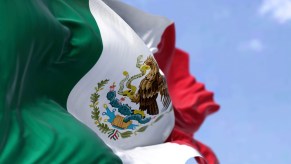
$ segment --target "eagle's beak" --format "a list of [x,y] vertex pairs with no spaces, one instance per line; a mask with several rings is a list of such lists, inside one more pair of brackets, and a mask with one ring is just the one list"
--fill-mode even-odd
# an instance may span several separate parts
[[149,66],[145,64],[144,64],[140,67],[140,71],[144,74],[146,73],[146,71],[150,69],[150,66]]

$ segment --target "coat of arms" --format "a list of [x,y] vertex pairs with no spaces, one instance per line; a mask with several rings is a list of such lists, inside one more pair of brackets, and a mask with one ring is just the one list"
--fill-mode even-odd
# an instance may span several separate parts
[[[110,139],[116,140],[120,138],[127,138],[138,133],[143,132],[150,126],[157,122],[162,118],[164,113],[160,113],[167,110],[171,102],[167,89],[167,85],[165,79],[159,71],[159,68],[154,58],[150,56],[142,63],[142,54],[137,59],[136,66],[139,71],[139,73],[132,76],[126,71],[121,72],[124,78],[120,80],[117,86],[116,82],[112,82],[109,84],[110,80],[106,79],[99,82],[95,88],[95,93],[91,94],[91,102],[90,106],[93,110],[91,116],[101,133],[107,134]],[[107,101],[105,104],[99,104],[99,100],[100,96],[105,96]],[[138,85],[133,85],[133,81],[139,79],[142,78]],[[106,91],[106,95],[99,95],[100,90]],[[163,109],[159,109],[158,101],[162,102]],[[133,104],[136,104],[134,109]],[[159,95],[160,99],[157,99]]]

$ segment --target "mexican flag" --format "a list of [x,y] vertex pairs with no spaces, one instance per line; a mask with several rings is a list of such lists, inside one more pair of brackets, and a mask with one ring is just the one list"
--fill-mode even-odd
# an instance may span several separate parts
[[132,163],[184,163],[195,159],[199,163],[218,163],[214,154],[208,147],[193,139],[193,135],[202,123],[206,116],[218,110],[219,106],[213,101],[213,94],[205,89],[203,84],[196,82],[195,78],[190,75],[188,65],[189,61],[187,53],[175,48],[175,31],[173,22],[163,17],[148,14],[115,0],[87,0],[63,1],[59,0],[43,1],[28,0],[24,2],[13,1],[0,1],[0,15],[2,22],[0,28],[0,75],[1,79],[0,100],[0,142],[0,163]]

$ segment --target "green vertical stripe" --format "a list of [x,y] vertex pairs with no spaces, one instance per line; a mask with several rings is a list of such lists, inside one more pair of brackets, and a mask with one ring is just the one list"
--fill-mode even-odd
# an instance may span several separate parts
[[35,0],[17,1],[19,0],[0,0],[0,121],[0,163],[78,163],[82,162],[89,163],[120,163],[120,161],[90,129],[86,127],[69,114],[66,110],[66,101],[70,91],[74,86],[93,66],[99,58],[103,48],[99,29],[89,10],[88,0],[74,0],[69,1],[51,0],[45,0],[41,1]]

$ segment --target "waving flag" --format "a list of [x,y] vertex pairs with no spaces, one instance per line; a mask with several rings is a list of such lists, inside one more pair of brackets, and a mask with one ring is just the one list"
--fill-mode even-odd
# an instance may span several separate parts
[[[199,158],[199,155],[192,151],[186,150],[183,152],[182,147],[177,147],[180,151],[179,155],[186,154],[192,152],[193,156],[197,155],[197,159],[200,163],[207,162],[210,164],[216,164],[218,161],[215,155],[210,148],[198,141],[193,139],[193,135],[201,125],[207,116],[217,111],[219,107],[213,100],[213,93],[206,90],[203,84],[196,81],[196,79],[189,73],[189,57],[187,53],[175,47],[175,28],[173,22],[163,17],[150,15],[120,2],[112,0],[108,0],[104,2],[111,7],[132,28],[152,51],[160,67],[163,71],[167,79],[169,91],[173,103],[175,115],[175,126],[171,134],[168,138],[166,142],[177,143],[181,145],[186,145],[190,146],[199,152],[205,159],[205,160]],[[164,151],[169,150],[170,152],[168,145],[165,145]],[[169,162],[171,163],[174,159],[170,157]],[[162,146],[159,145],[158,149],[160,150]],[[154,149],[153,152],[157,153]]]
[[32,163],[53,161],[57,163],[71,162],[120,163],[119,155],[123,163],[162,163],[167,162],[184,163],[189,159],[195,157],[199,163],[219,163],[210,149],[192,138],[193,134],[201,124],[207,115],[213,113],[218,109],[218,105],[214,103],[212,93],[205,90],[204,86],[196,81],[189,73],[187,54],[175,48],[175,35],[174,24],[166,18],[147,14],[118,1],[111,0],[67,1],[54,0],[49,2],[37,2],[33,1],[17,3],[13,1],[1,2],[0,15],[5,24],[0,27],[1,63],[1,123],[1,162],[17,162]]
[[33,0],[23,1],[10,0],[12,1],[0,1],[0,16],[1,20],[0,31],[0,118],[1,122],[0,127],[0,163],[93,163],[121,163],[120,159],[97,137],[97,135],[67,112],[66,104],[69,93],[76,84],[94,65],[98,60],[101,54],[103,47],[99,29],[94,18],[91,14],[88,1],[61,1],[57,0],[47,1],[37,1]]

